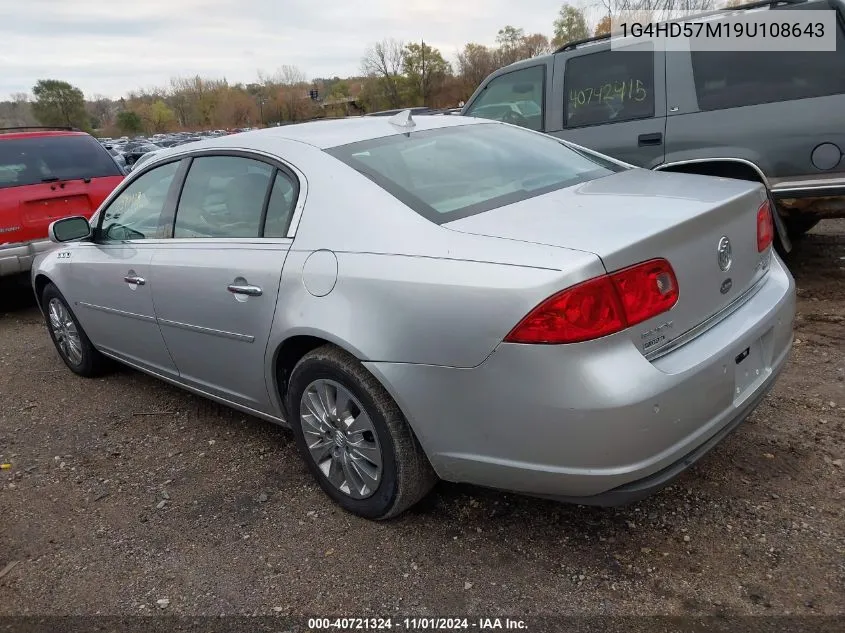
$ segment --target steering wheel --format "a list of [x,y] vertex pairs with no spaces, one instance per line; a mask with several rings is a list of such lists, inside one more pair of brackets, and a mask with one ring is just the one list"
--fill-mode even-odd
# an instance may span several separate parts
[[508,110],[503,116],[501,120],[504,122],[520,126],[526,126],[527,122],[524,116],[518,113],[513,110]]

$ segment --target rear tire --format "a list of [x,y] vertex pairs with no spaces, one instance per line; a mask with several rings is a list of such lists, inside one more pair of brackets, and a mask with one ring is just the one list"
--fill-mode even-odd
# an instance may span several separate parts
[[42,292],[41,303],[49,333],[59,355],[71,371],[83,377],[95,377],[103,374],[113,367],[111,361],[94,348],[64,297],[54,284],[48,283]]
[[287,391],[287,408],[296,443],[309,469],[323,490],[339,505],[349,512],[368,519],[382,520],[397,516],[423,498],[431,489],[437,478],[421,446],[397,405],[377,379],[352,356],[333,345],[325,345],[306,354],[292,370]]

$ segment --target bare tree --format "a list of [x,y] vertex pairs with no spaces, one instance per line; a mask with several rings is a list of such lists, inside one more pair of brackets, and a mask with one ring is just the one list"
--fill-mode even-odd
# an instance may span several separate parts
[[374,44],[366,53],[361,62],[361,69],[364,75],[377,79],[385,94],[387,100],[392,108],[397,108],[401,106],[401,86],[404,58],[405,54],[404,45],[401,41],[389,39]]
[[536,33],[523,37],[522,46],[525,58],[530,58],[539,56],[551,52],[551,47],[549,39],[546,35],[540,33]]
[[498,67],[495,51],[485,46],[474,43],[470,43],[465,45],[464,49],[457,55],[458,71],[460,75],[471,92],[492,72]]

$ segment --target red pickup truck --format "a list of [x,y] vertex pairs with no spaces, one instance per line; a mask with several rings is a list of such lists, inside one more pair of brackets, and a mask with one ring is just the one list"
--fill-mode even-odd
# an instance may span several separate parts
[[48,226],[56,219],[77,215],[91,216],[103,201],[124,177],[123,172],[105,148],[89,134],[70,128],[0,128],[0,277],[29,272],[34,255],[55,246],[47,239]]

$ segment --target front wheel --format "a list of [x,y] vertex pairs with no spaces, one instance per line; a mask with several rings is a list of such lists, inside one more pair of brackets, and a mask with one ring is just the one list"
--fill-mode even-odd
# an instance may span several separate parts
[[305,355],[291,373],[287,394],[287,407],[297,445],[309,469],[322,488],[332,499],[349,512],[370,519],[386,519],[396,516],[424,497],[436,481],[436,476],[418,441],[395,402],[373,375],[352,356],[332,345],[325,345]]
[[94,348],[62,294],[54,284],[50,283],[43,290],[41,302],[50,336],[60,356],[66,365],[75,373],[84,377],[92,377],[100,375],[110,368],[111,362]]

